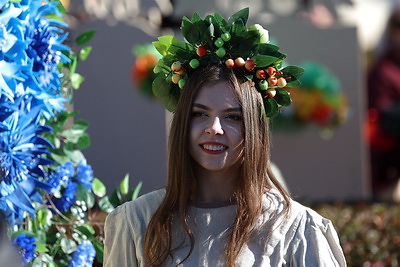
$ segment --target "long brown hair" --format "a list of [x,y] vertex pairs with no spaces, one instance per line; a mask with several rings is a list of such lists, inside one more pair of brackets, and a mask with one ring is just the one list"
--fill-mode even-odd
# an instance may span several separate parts
[[257,221],[263,210],[261,198],[267,190],[274,186],[280,191],[286,202],[286,210],[289,209],[289,196],[276,179],[270,169],[270,139],[267,119],[264,113],[263,102],[261,96],[254,87],[251,81],[247,81],[237,73],[222,65],[211,65],[195,71],[189,78],[181,95],[172,121],[169,139],[169,154],[168,177],[165,197],[150,221],[147,230],[144,243],[144,255],[149,266],[160,266],[178,248],[172,248],[171,242],[172,221],[180,221],[182,227],[189,237],[191,248],[184,261],[190,256],[194,246],[194,240],[192,232],[187,223],[187,210],[188,206],[196,194],[196,178],[193,169],[193,164],[188,147],[192,104],[198,92],[205,84],[227,81],[233,90],[242,109],[244,135],[244,144],[243,163],[241,173],[234,196],[237,204],[237,216],[231,227],[231,235],[226,247],[226,266],[234,266],[242,248],[249,240]]

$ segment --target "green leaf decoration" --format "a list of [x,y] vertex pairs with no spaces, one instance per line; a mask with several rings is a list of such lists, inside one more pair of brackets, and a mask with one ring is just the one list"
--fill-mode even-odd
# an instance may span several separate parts
[[254,60],[256,66],[259,67],[266,67],[273,64],[277,61],[279,60],[279,58],[271,56],[263,55],[257,55],[251,58]]
[[88,57],[90,54],[92,50],[92,48],[93,47],[89,46],[87,47],[86,47],[80,50],[79,57],[82,61],[85,61]]
[[199,31],[195,24],[192,23],[188,18],[184,17],[183,18],[181,27],[182,31],[182,34],[186,41],[194,45],[199,44],[200,44],[201,36]]
[[192,17],[192,23],[195,23],[202,20],[201,17],[197,14],[199,13],[194,12],[194,13]]
[[281,70],[284,74],[284,76],[288,83],[287,83],[286,87],[293,87],[298,86],[301,84],[299,80],[302,75],[303,75],[305,71],[303,68],[295,66],[287,66]]
[[169,85],[166,80],[165,78],[159,76],[154,79],[152,87],[153,93],[157,98],[163,98],[169,95],[170,90]]
[[119,206],[122,202],[122,198],[121,194],[119,190],[115,190],[112,194],[109,200],[110,200],[111,204],[115,207]]
[[122,195],[127,195],[129,190],[129,174],[127,173],[122,181],[121,180],[120,187],[120,191]]
[[82,150],[83,149],[84,149],[90,146],[91,143],[89,134],[85,133],[83,134],[79,137],[79,138],[77,142],[77,147]]
[[249,8],[247,7],[237,12],[231,16],[229,17],[228,21],[228,25],[232,25],[237,23],[237,21],[242,21],[240,22],[244,25],[247,23],[249,15]]
[[170,46],[174,43],[180,42],[179,41],[176,37],[172,36],[162,36],[157,38],[159,41],[152,42],[154,46],[161,55],[164,56],[168,55],[169,53]]
[[279,107],[276,101],[272,98],[266,98],[268,99],[264,99],[264,104],[266,112],[266,116],[272,118],[276,117],[279,113]]
[[81,84],[85,79],[83,76],[77,73],[73,73],[70,78],[71,80],[71,84],[74,89],[79,89],[79,88]]
[[80,232],[83,235],[87,235],[85,236],[90,237],[94,235],[95,234],[95,230],[92,225],[86,224],[82,224],[84,225],[78,226],[77,225],[76,230]]
[[287,74],[298,79],[303,75],[305,71],[304,68],[303,68],[296,66],[288,66],[280,70],[285,74]]
[[104,197],[106,194],[106,188],[102,181],[97,178],[94,178],[92,182],[92,190],[95,195],[99,197]]
[[186,60],[190,60],[193,56],[193,51],[195,50],[193,46],[194,45],[189,44],[189,43],[177,41],[177,42],[172,43],[169,48],[169,52],[175,54],[180,58]]
[[79,200],[85,202],[88,208],[92,208],[94,206],[95,202],[95,200],[93,194],[83,186],[81,185],[78,186],[77,195],[77,200]]
[[110,201],[109,197],[107,196],[105,196],[99,200],[99,205],[100,209],[106,212],[112,212],[110,211],[114,210],[114,206]]
[[99,263],[103,263],[104,249],[103,245],[96,239],[95,239],[91,241],[93,242],[92,243],[95,249],[96,253],[96,259]]
[[35,251],[40,253],[44,253],[50,251],[47,248],[44,243],[36,241],[36,247]]
[[94,30],[89,30],[79,35],[76,39],[76,44],[79,45],[83,45],[90,41],[94,36],[96,33],[96,31]]
[[284,106],[288,106],[290,105],[292,101],[289,94],[286,90],[282,89],[276,89],[276,94],[274,98],[279,105]]
[[[245,22],[244,22],[240,19],[239,19],[232,24],[231,29],[232,34],[237,35],[239,35],[246,31],[246,29]],[[237,38],[231,38],[234,40]]]
[[68,238],[62,238],[60,242],[61,248],[63,252],[67,254],[71,254],[73,252],[77,249],[77,244],[72,240]]
[[88,129],[89,123],[83,120],[76,120],[72,126],[71,128],[74,130],[78,130],[82,132],[86,131]]
[[140,191],[142,187],[143,182],[142,184],[141,180],[138,184],[133,190],[131,194],[130,200],[135,200],[137,198]]
[[228,32],[230,29],[228,28],[228,24],[226,20],[217,12],[214,13],[214,18],[217,23],[222,31],[224,32]]
[[261,54],[269,54],[280,51],[278,46],[266,43],[263,43],[258,45],[258,52]]

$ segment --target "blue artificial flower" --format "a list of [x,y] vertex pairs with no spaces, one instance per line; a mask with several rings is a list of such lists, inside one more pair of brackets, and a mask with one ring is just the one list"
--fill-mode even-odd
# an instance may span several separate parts
[[[41,200],[36,191],[36,187],[50,190],[50,185],[38,180],[39,177],[43,177],[45,174],[41,166],[48,165],[51,161],[42,156],[48,152],[48,148],[53,145],[41,136],[42,132],[47,132],[52,129],[39,123],[40,115],[40,111],[39,107],[31,109],[30,101],[32,97],[19,97],[13,102],[9,101],[6,96],[0,96],[0,118],[3,118],[2,125],[3,131],[0,132],[0,201],[3,202],[3,210],[5,210],[4,203],[9,210],[4,212],[8,214],[10,210],[14,214],[16,218],[22,218],[23,211],[27,211],[34,217],[34,209],[30,200],[33,198],[36,202]],[[9,222],[12,224],[15,218],[10,218]]]
[[36,239],[37,238],[26,235],[24,232],[19,235],[12,242],[18,246],[19,246],[22,257],[24,263],[27,264],[35,257],[35,250],[37,246],[36,243]]
[[76,251],[73,253],[71,262],[69,263],[68,267],[88,267],[92,266],[96,252],[91,242],[87,240],[85,240],[78,246]]
[[80,184],[84,186],[87,190],[90,190],[91,188],[93,177],[93,171],[90,165],[87,165],[86,160],[82,160],[78,165],[77,168],[76,175],[74,179]]
[[46,182],[52,186],[51,193],[56,192],[54,191],[59,190],[62,185],[66,185],[68,181],[75,173],[73,163],[69,161],[59,166],[55,169],[55,171],[50,174]]
[[66,187],[62,193],[62,197],[61,198],[57,198],[53,197],[52,200],[57,209],[61,212],[64,212],[68,210],[73,205],[76,200],[77,196],[78,185],[75,181],[69,180]]
[[60,111],[65,109],[64,103],[67,101],[61,89],[61,81],[62,75],[58,68],[59,62],[70,62],[69,58],[62,53],[70,48],[62,44],[68,35],[62,27],[68,26],[64,23],[54,19],[50,19],[45,15],[54,14],[61,15],[57,8],[57,2],[47,2],[40,0],[27,0],[18,2],[1,1],[2,9],[0,15],[0,96],[4,94],[8,99],[12,100],[17,96],[24,94],[32,94],[34,98],[32,105],[42,106],[42,113],[48,119],[54,115],[54,111]]

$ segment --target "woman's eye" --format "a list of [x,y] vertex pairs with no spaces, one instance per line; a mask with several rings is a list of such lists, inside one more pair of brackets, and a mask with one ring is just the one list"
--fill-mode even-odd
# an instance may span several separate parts
[[237,121],[241,121],[242,120],[242,116],[240,115],[234,114],[230,114],[232,115],[228,115],[227,118],[233,120]]
[[192,117],[201,117],[205,116],[205,113],[203,112],[198,111],[194,111],[193,113],[192,111]]

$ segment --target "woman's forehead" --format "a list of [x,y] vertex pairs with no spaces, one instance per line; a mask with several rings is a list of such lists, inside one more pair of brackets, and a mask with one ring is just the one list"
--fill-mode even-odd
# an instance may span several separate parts
[[194,103],[218,105],[219,106],[224,105],[222,106],[236,107],[240,106],[238,102],[233,89],[230,83],[226,81],[221,81],[214,83],[208,83],[203,86],[199,91],[194,100]]

